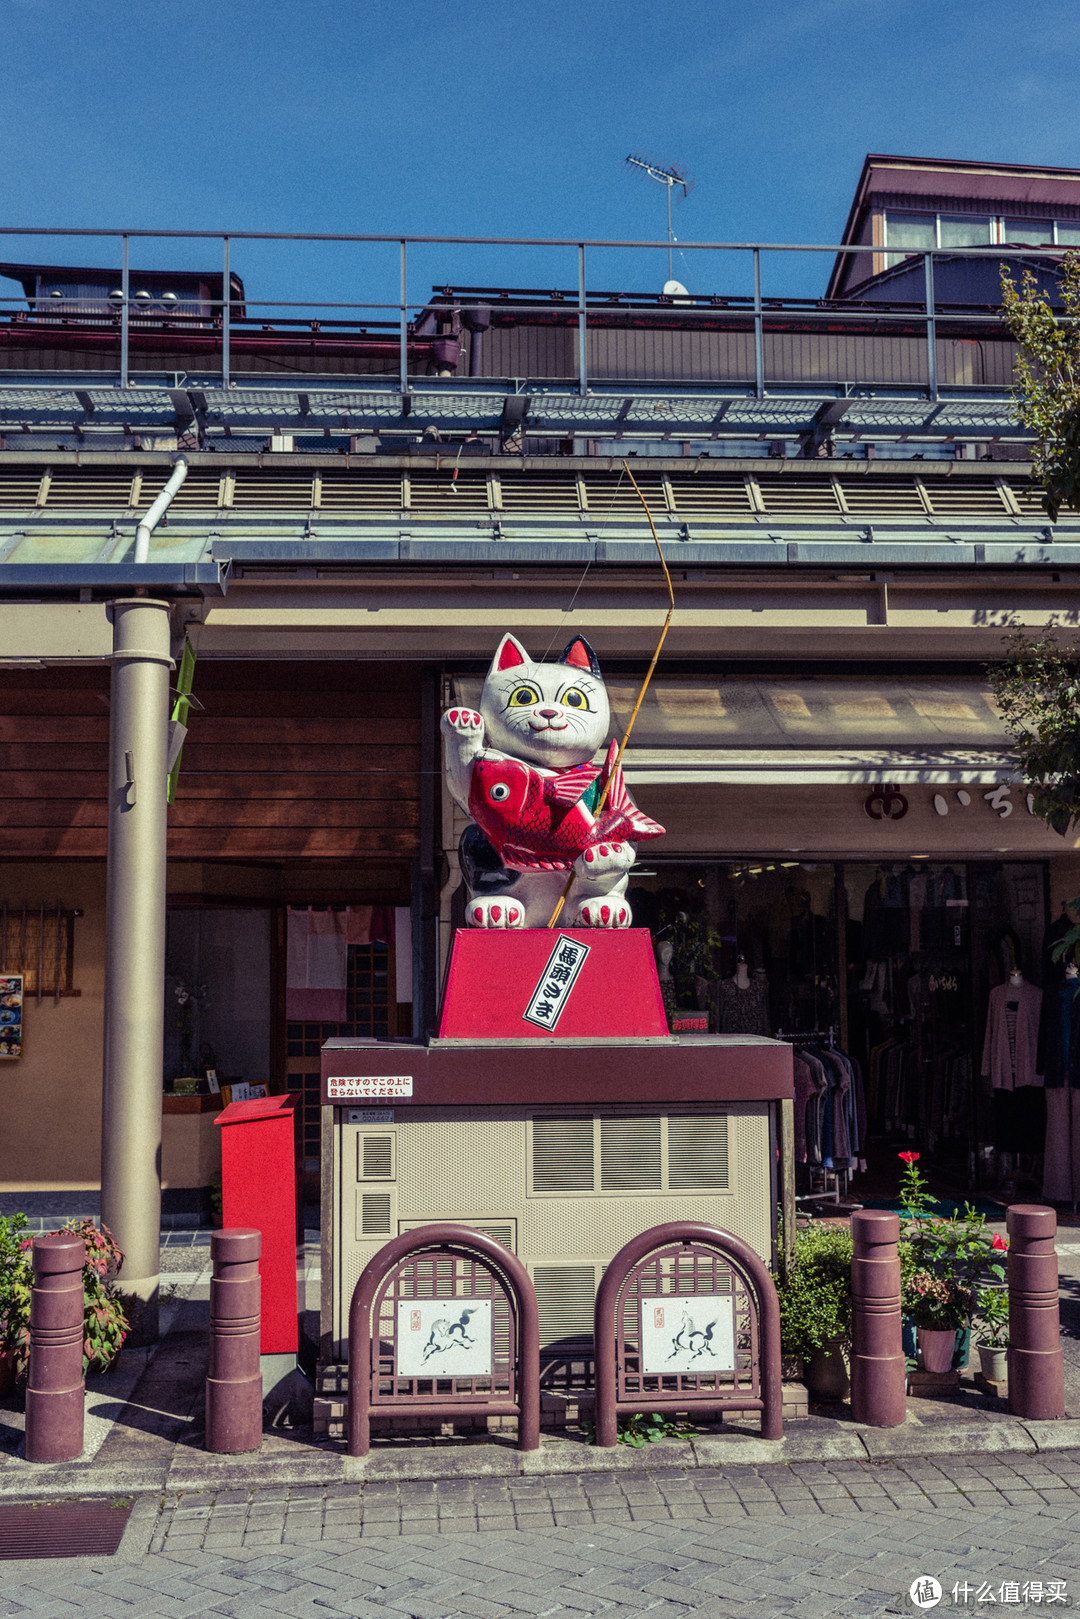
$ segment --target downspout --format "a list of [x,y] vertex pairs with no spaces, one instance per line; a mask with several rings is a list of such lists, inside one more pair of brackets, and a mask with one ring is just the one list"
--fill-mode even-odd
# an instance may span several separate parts
[[177,456],[171,475],[137,527],[133,560],[137,565],[147,562],[151,534],[170,505],[174,496],[185,480],[188,472],[188,461],[182,456]]

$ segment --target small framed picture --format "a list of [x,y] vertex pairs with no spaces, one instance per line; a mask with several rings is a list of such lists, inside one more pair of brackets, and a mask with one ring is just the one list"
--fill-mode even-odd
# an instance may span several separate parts
[[205,1077],[207,1084],[209,1093],[214,1094],[219,1094],[221,1089],[220,1083],[216,1069],[210,1068],[205,1069]]
[[19,1060],[23,1054],[23,996],[24,980],[22,974],[0,974],[0,1060]]

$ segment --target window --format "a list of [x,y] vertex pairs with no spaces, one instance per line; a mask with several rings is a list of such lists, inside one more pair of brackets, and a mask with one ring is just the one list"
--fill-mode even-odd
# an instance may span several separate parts
[[729,1189],[728,1122],[726,1115],[644,1116],[565,1117],[538,1117],[531,1120],[531,1194],[714,1191]]
[[1013,245],[1038,246],[1053,243],[1055,238],[1054,223],[1053,219],[1019,219],[1005,218],[1002,223],[1002,241]]
[[991,229],[991,220],[989,216],[964,215],[943,215],[939,215],[939,245],[943,248],[990,245],[992,240]]
[[1080,221],[1059,222],[1056,226],[1056,240],[1059,245],[1074,246],[1080,245]]

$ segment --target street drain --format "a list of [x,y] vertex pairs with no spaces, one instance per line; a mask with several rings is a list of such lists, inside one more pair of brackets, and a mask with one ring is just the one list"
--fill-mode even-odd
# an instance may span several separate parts
[[123,1498],[18,1504],[0,1504],[0,1559],[39,1559],[113,1555],[119,1546],[133,1503],[131,1498]]

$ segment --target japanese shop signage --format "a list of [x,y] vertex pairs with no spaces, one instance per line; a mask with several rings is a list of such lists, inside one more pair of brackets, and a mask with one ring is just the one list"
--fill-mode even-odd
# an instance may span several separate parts
[[0,1060],[13,1060],[23,1057],[23,974],[2,974],[0,978]]
[[396,1373],[398,1377],[451,1378],[490,1376],[492,1368],[492,1299],[467,1296],[436,1299],[399,1299],[397,1306]]
[[522,1018],[535,1026],[547,1029],[555,1028],[590,949],[583,941],[560,934]]
[[641,1370],[647,1374],[696,1374],[735,1370],[734,1300],[731,1295],[700,1295],[641,1298]]
[[[1012,787],[1007,783],[1003,783],[981,793],[982,800],[1002,819],[1009,817],[1017,806],[1012,797]],[[961,788],[955,790],[951,797],[942,792],[934,793],[932,802],[935,812],[942,817],[948,816],[951,810],[964,811],[972,805],[972,794],[965,789]],[[1022,800],[1029,815],[1035,814],[1033,793],[1029,792],[1023,795]]]
[[384,1100],[411,1097],[413,1093],[413,1076],[329,1076],[327,1082],[328,1101],[361,1100]]

